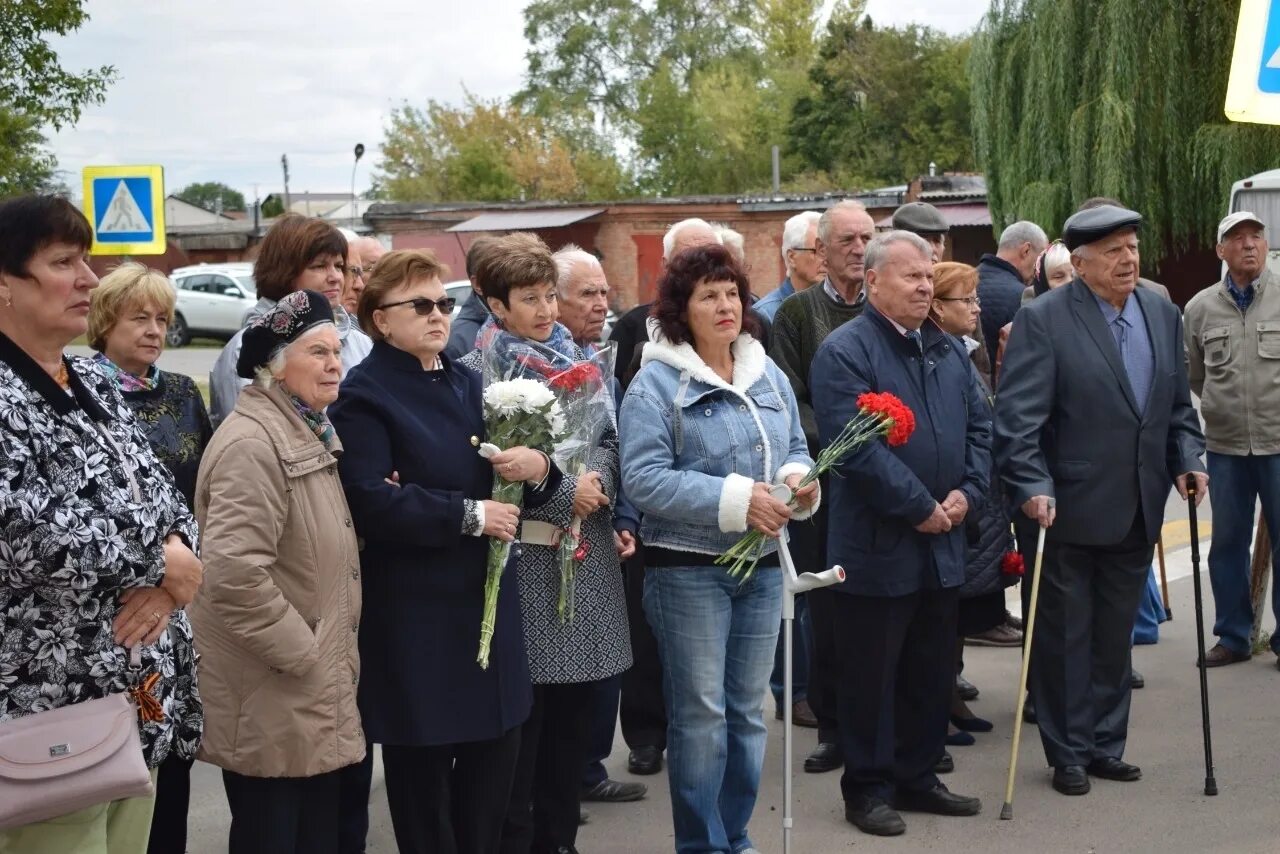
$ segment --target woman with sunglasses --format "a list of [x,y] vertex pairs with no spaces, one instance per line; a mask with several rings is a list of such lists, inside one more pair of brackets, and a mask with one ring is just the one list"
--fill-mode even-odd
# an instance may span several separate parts
[[347,440],[338,469],[362,547],[360,574],[365,602],[359,637],[362,669],[357,697],[368,742],[381,744],[389,807],[400,852],[497,852],[519,752],[521,726],[529,715],[532,693],[521,624],[518,576],[507,572],[501,586],[489,669],[476,664],[489,536],[511,542],[519,529],[519,508],[490,500],[495,468],[510,482],[526,482],[525,507],[537,507],[555,493],[561,477],[544,454],[518,446],[485,461],[476,450],[485,437],[480,376],[456,365],[442,352],[449,338],[452,299],[447,297],[440,279],[445,269],[430,251],[393,251],[382,258],[360,297],[357,317],[374,342],[370,355],[349,373],[329,414],[339,437]]

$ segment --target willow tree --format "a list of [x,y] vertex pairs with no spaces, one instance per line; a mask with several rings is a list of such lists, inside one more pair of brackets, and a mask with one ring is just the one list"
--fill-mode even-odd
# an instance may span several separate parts
[[1030,218],[1054,235],[1079,201],[1097,195],[1117,197],[1146,216],[1144,259],[1153,262],[1204,242],[1225,211],[1232,182],[1255,172],[1280,166],[1280,129],[1227,122],[1223,107],[1240,0],[995,0],[977,33],[970,62],[975,156],[987,177],[989,204],[996,224]]

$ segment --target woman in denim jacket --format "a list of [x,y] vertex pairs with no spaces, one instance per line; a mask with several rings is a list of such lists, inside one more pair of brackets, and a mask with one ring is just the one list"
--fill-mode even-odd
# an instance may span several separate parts
[[659,643],[668,716],[668,764],[677,851],[739,853],[754,850],[746,829],[755,803],[767,736],[760,702],[767,688],[781,615],[782,583],[774,541],[753,576],[744,583],[713,563],[752,527],[775,539],[789,518],[806,518],[818,506],[817,484],[804,488],[795,513],[768,493],[774,483],[795,486],[812,465],[789,382],[742,326],[749,293],[747,276],[722,246],[689,249],[672,259],[659,285],[640,371],[626,393],[620,417],[624,490],[643,515],[641,538],[646,545],[645,610]]

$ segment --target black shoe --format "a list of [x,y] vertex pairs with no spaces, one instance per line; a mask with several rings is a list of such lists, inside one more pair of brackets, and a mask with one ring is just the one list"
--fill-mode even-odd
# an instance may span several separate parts
[[663,766],[663,754],[661,749],[653,746],[643,746],[631,750],[628,759],[628,769],[630,773],[637,775],[653,775],[659,773]]
[[981,810],[981,802],[979,798],[959,795],[950,792],[945,785],[938,783],[934,788],[924,791],[898,790],[894,803],[896,810],[922,812],[948,816],[968,816],[977,815]]
[[838,745],[830,743],[819,743],[815,749],[804,761],[804,771],[808,773],[824,773],[840,768],[843,764],[843,756]]
[[976,740],[974,736],[967,732],[962,731],[958,731],[954,733],[948,733],[945,739],[946,746],[971,746],[975,744]]
[[1128,782],[1139,780],[1143,774],[1138,766],[1124,762],[1116,757],[1100,757],[1091,761],[1087,767],[1087,773],[1093,776],[1115,781]]
[[956,680],[956,686],[960,698],[966,702],[975,701],[978,697],[980,692],[978,688],[966,680],[963,676],[957,675]]
[[894,836],[903,834],[907,826],[899,814],[880,798],[868,797],[856,802],[845,802],[845,816],[847,821],[853,824],[866,834],[881,836]]
[[1091,785],[1084,766],[1076,765],[1055,767],[1052,784],[1054,789],[1063,794],[1073,796],[1086,794],[1090,791]]
[[620,782],[607,778],[594,786],[581,792],[580,800],[584,802],[612,802],[616,803],[636,801],[644,798],[647,792],[647,788],[644,784]]
[[1037,724],[1037,714],[1033,700],[1028,696],[1024,702],[1023,713],[1023,719],[1025,723],[1032,724]]
[[948,752],[944,751],[941,758],[934,767],[934,773],[939,774],[945,774],[952,773],[955,768],[954,758]]
[[1134,669],[1131,669],[1130,685],[1131,689],[1137,690],[1145,687],[1145,679],[1142,674]]
[[991,732],[994,728],[992,723],[985,719],[976,716],[964,717],[957,715],[951,715],[950,718],[951,723],[960,730],[966,732]]
[[576,848],[568,847],[561,846],[556,849],[556,854],[578,854],[578,850]]

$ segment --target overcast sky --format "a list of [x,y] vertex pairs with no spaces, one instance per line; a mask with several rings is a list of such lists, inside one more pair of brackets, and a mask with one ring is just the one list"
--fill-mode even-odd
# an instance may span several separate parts
[[[291,192],[348,192],[355,144],[361,142],[369,149],[356,171],[357,191],[367,188],[389,110],[402,102],[460,101],[463,86],[482,98],[505,97],[520,88],[524,67],[523,0],[367,0],[341,3],[330,0],[88,0],[89,23],[55,45],[67,69],[114,65],[119,75],[102,105],[87,109],[78,126],[52,136],[51,144],[67,183],[77,191],[84,165],[163,164],[169,192],[195,181],[224,181],[253,199],[255,182],[262,197],[281,188],[280,154],[289,153]],[[955,34],[974,28],[988,5],[987,0],[869,0],[868,13],[881,24],[920,22]]]

